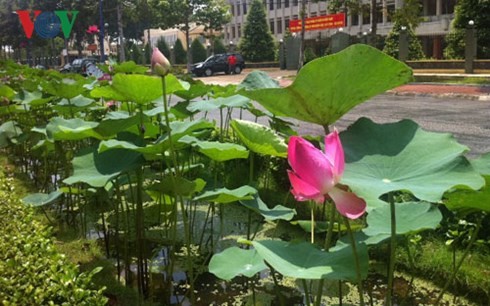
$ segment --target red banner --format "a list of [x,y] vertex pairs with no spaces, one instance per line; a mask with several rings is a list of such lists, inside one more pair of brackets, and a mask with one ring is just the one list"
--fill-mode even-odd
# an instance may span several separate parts
[[[305,29],[306,31],[326,29],[345,27],[345,13],[340,13],[338,14],[326,15],[322,16],[306,18],[305,23]],[[289,23],[289,28],[291,32],[300,32],[302,25],[301,20],[291,20]]]

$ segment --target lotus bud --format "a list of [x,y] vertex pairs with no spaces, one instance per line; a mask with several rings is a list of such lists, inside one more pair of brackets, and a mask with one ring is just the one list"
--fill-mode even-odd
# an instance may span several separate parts
[[151,63],[152,73],[160,76],[164,76],[167,75],[171,67],[171,65],[167,58],[163,55],[157,47],[155,47],[152,54]]

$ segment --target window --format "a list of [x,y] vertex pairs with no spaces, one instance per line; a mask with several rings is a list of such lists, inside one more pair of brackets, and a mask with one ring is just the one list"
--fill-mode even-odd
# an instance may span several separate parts
[[285,21],[285,28],[288,29],[289,29],[289,25],[290,21],[289,18],[286,18]]
[[269,0],[269,10],[274,10],[274,0]]
[[376,7],[376,13],[377,23],[382,23],[383,21],[383,11],[382,6],[378,4]]
[[274,31],[274,19],[270,19],[270,25],[269,23],[270,27],[270,30],[272,34],[276,33]]
[[282,23],[282,19],[280,18],[278,18],[276,24],[277,28],[276,33],[278,34],[282,34],[282,27],[283,29]]
[[317,17],[317,13],[315,12],[311,12],[309,17]]
[[240,16],[241,15],[240,8],[240,2],[237,2],[237,16]]
[[388,4],[387,7],[387,21],[390,22],[392,21],[392,18],[395,12],[395,4]]
[[327,13],[326,10],[321,10],[319,14],[320,16],[324,16],[328,14]]
[[235,27],[236,26],[232,26],[231,31],[232,29],[232,36],[231,34],[233,40],[236,36]]
[[370,24],[370,16],[369,12],[363,12],[363,24]]
[[231,5],[231,15],[234,16],[235,16],[235,10],[234,5]]
[[351,15],[351,25],[356,26],[354,25],[359,25],[359,14],[357,13],[355,13]]
[[243,14],[246,15],[247,13],[247,5],[245,1],[243,3]]
[[298,6],[298,0],[293,0],[293,6]]
[[277,1],[276,4],[276,9],[278,9],[282,7],[282,1],[284,0],[275,0]]
[[289,0],[284,0],[285,8],[288,8],[289,6]]
[[238,26],[237,37],[240,38],[241,36],[241,26],[239,23]]
[[292,18],[293,20],[297,20],[298,19],[298,15],[293,15]]

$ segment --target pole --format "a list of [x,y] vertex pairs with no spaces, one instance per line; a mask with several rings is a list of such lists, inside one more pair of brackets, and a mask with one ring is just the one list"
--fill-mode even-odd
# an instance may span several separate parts
[[103,0],[99,0],[99,34],[100,54],[100,62],[104,62],[105,61],[104,46],[104,25],[103,10],[102,6],[103,2]]

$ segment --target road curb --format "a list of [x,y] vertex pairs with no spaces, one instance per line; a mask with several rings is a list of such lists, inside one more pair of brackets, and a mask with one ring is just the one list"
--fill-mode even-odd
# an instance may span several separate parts
[[403,92],[395,90],[390,90],[386,92],[386,94],[400,96],[416,96],[423,97],[448,98],[456,98],[472,100],[486,101],[490,101],[490,95],[474,95],[470,94],[452,93],[445,93],[441,94],[439,93],[421,92],[411,91],[403,91]]

